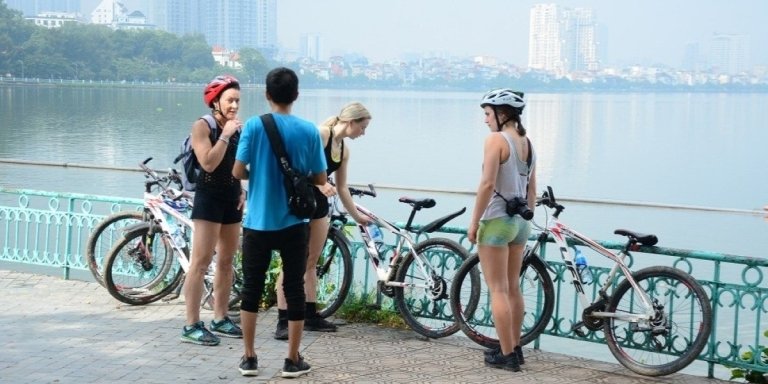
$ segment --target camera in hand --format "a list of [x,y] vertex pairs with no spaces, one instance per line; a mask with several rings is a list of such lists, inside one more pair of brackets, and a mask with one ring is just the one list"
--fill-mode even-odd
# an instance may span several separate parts
[[517,214],[521,216],[524,220],[530,220],[534,217],[534,212],[528,207],[527,200],[523,198],[519,197],[515,197],[511,199],[506,201],[506,211],[509,216],[513,216]]

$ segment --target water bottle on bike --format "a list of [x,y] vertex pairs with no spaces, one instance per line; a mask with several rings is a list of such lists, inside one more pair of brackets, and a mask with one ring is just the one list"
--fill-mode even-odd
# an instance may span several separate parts
[[575,257],[574,257],[576,268],[581,278],[582,283],[586,285],[591,284],[593,280],[593,276],[588,266],[586,257],[582,253],[579,249],[574,247],[574,251]]
[[367,225],[367,231],[371,240],[374,244],[376,250],[380,257],[382,257],[381,253],[381,249],[383,244],[383,235],[380,228],[374,223],[372,222]]

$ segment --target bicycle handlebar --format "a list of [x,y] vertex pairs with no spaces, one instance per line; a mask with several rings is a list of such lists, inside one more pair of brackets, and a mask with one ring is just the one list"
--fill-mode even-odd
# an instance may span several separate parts
[[175,183],[178,187],[177,190],[182,190],[183,186],[180,174],[174,168],[170,168],[167,176],[162,177],[158,175],[156,171],[146,165],[154,158],[149,157],[139,164],[139,166],[145,173],[145,177],[152,180],[145,181],[145,189],[148,193],[155,184],[163,189],[164,194],[169,195],[173,200],[177,200],[185,196],[184,192],[179,193],[175,193],[174,188],[171,187],[171,183]]
[[349,192],[353,196],[362,196],[367,195],[372,197],[376,197],[377,195],[374,187],[372,184],[368,184],[368,190],[367,190],[358,189],[353,187],[348,187]]
[[565,208],[563,205],[557,203],[551,186],[547,186],[547,190],[543,192],[541,197],[536,200],[536,206],[543,205],[550,208],[555,209],[554,217],[558,217],[559,215]]

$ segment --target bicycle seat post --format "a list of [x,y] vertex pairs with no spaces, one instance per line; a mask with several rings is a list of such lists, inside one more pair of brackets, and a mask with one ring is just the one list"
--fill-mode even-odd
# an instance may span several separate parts
[[415,204],[411,204],[412,208],[409,218],[406,224],[405,229],[406,231],[411,232],[412,230],[412,223],[416,213],[420,208],[419,206]]

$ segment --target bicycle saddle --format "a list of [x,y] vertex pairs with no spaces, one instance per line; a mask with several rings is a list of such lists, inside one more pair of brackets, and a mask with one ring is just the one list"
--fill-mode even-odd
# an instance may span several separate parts
[[638,242],[643,245],[652,246],[657,244],[658,240],[657,236],[653,234],[644,234],[623,229],[618,229],[614,231],[615,234],[620,235],[626,236]]
[[418,199],[414,199],[407,197],[400,197],[399,202],[407,203],[414,207],[414,209],[419,210],[422,208],[431,208],[436,205],[436,201],[432,198]]

